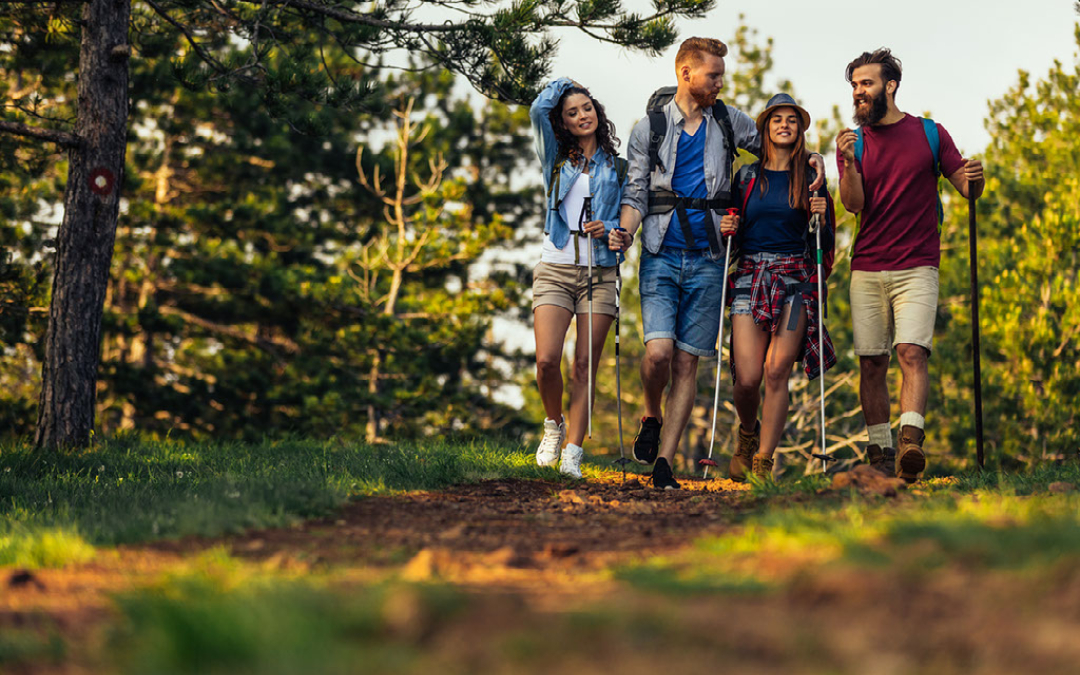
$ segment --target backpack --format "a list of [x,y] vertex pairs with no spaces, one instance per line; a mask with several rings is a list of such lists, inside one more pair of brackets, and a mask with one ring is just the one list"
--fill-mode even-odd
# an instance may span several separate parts
[[[937,124],[931,118],[921,118],[924,133],[932,153],[934,162],[933,166],[935,177],[939,179],[942,173],[940,163],[940,142]],[[855,130],[856,138],[854,153],[855,159],[861,164],[864,151],[863,129],[860,127]],[[937,197],[937,208],[939,233],[943,222],[944,215],[939,189]],[[861,213],[856,219],[856,238],[858,233],[858,228],[861,222]]]
[[[568,158],[564,156],[560,156],[553,167],[548,189],[547,194],[549,201],[552,194],[558,194],[558,190],[561,180],[561,170]],[[621,187],[625,182],[628,172],[629,163],[627,159],[614,156],[614,160],[618,183]]]
[[[741,213],[745,215],[749,197],[756,184],[760,162],[748,166],[738,184],[739,195],[742,195]],[[834,233],[833,246],[823,251],[821,263],[824,271],[824,281],[830,277],[834,266],[835,258],[835,231]],[[822,191],[827,200],[827,210],[824,222],[819,227],[828,227],[830,223],[835,227],[835,215],[833,202],[829,191],[823,187]],[[812,239],[808,229],[805,235],[807,251],[811,253],[810,258],[816,261],[816,244]],[[807,186],[813,183],[817,174],[807,174]]]
[[[667,170],[659,160],[659,148],[666,134],[667,128],[667,122],[663,110],[664,106],[672,100],[677,90],[676,86],[667,86],[656,90],[650,97],[646,107],[646,111],[650,124],[650,130],[648,151],[650,175],[659,164],[662,172]],[[730,159],[729,166],[733,167],[737,151],[733,128],[727,106],[718,98],[712,107],[712,116],[722,132]]]

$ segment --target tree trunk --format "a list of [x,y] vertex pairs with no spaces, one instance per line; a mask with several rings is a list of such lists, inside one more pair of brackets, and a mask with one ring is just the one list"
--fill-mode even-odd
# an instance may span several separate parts
[[128,77],[130,0],[90,0],[84,7],[79,67],[77,135],[82,145],[70,152],[70,168],[66,187],[64,216],[57,238],[57,250],[36,436],[37,447],[85,446],[89,443],[93,429],[97,372],[99,363],[102,314],[114,245],[125,156],[128,110]]

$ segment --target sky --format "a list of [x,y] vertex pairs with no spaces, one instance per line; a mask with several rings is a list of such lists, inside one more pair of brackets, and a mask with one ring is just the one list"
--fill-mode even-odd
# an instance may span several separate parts
[[[999,98],[1018,82],[1017,71],[1026,70],[1036,78],[1044,77],[1056,59],[1069,66],[1075,62],[1074,24],[1079,20],[1072,0],[979,1],[975,0],[908,0],[904,3],[843,0],[771,0],[767,2],[721,0],[705,19],[677,22],[681,39],[692,36],[714,37],[731,44],[742,13],[749,28],[758,29],[757,43],[773,37],[774,77],[792,80],[797,99],[814,117],[830,115],[833,105],[839,105],[844,120],[850,120],[850,85],[844,80],[844,66],[860,53],[886,45],[903,61],[903,78],[897,101],[901,110],[919,115],[927,112],[947,129],[964,155],[981,154],[990,140],[983,124],[990,100]],[[634,122],[641,117],[648,95],[658,87],[675,83],[674,58],[678,43],[659,57],[650,57],[596,41],[574,30],[556,33],[561,45],[553,64],[552,77],[567,75],[584,84],[605,106],[625,145]],[[624,8],[646,14],[652,6],[649,0],[624,0]],[[760,111],[744,111],[755,117]]]

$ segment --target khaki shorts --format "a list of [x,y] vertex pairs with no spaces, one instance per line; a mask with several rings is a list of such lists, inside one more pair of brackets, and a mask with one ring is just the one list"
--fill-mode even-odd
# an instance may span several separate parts
[[[586,314],[588,310],[588,268],[584,266],[557,264],[541,262],[534,268],[533,287],[533,310],[540,306],[551,305],[562,307],[575,314]],[[616,316],[615,267],[593,267],[593,313]]]
[[859,356],[876,356],[890,354],[897,344],[915,344],[931,350],[938,299],[938,268],[924,266],[910,269],[893,271],[852,271],[850,289],[851,310],[853,325],[855,354]]

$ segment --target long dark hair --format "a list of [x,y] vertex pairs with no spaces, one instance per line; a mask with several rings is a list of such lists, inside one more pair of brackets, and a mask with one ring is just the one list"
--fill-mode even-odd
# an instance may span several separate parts
[[[809,158],[809,154],[805,146],[805,128],[801,114],[796,116],[796,142],[791,154],[789,170],[789,190],[788,203],[791,208],[801,210],[808,211],[809,207],[807,184],[807,166]],[[768,192],[768,183],[764,168],[767,163],[776,153],[776,149],[769,133],[769,126],[770,120],[766,118],[762,138],[762,157],[761,161],[762,169],[760,179],[762,196]]]
[[576,137],[565,126],[562,119],[562,111],[567,97],[574,94],[583,94],[589,98],[594,108],[597,118],[596,136],[598,145],[610,158],[616,157],[620,141],[616,135],[616,128],[607,116],[604,107],[583,87],[572,86],[563,93],[558,103],[549,113],[549,117],[556,139],[558,147],[557,151],[559,156],[567,158],[574,165],[580,164],[584,158]]

